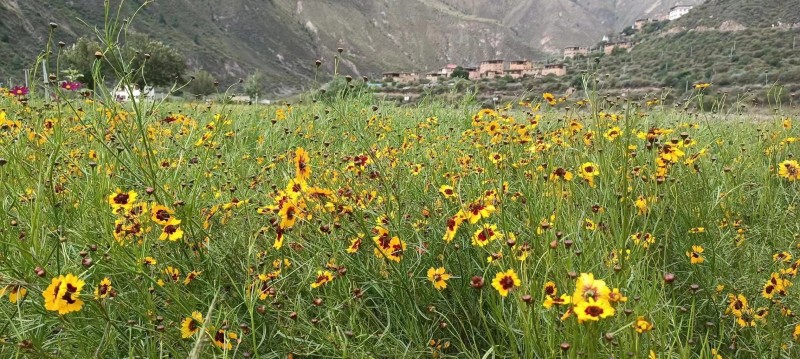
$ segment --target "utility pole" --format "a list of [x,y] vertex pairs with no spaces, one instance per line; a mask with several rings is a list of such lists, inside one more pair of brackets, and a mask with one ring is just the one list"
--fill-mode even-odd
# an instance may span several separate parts
[[24,69],[24,77],[25,87],[29,87],[29,73],[30,69]]
[[49,100],[48,82],[49,82],[46,65],[45,61],[42,62],[43,78],[44,82],[45,100]]

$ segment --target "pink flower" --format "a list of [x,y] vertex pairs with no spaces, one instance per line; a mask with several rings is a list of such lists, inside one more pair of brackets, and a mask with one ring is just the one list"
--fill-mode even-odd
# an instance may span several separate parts
[[76,91],[80,89],[81,85],[81,83],[72,81],[66,81],[61,83],[61,88],[70,91]]
[[11,87],[10,93],[15,96],[19,97],[27,95],[29,92],[29,88],[24,86],[16,86],[12,88]]

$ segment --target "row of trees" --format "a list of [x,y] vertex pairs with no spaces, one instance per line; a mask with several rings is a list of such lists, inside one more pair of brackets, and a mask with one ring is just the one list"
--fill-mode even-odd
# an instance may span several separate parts
[[[120,47],[118,56],[106,56],[101,60],[100,74],[102,78],[114,78],[116,73],[120,73],[125,69],[131,72],[132,82],[140,88],[147,86],[170,86],[177,82],[182,83],[191,79],[185,90],[193,94],[205,96],[217,92],[217,83],[212,74],[204,70],[197,70],[187,74],[187,66],[185,58],[177,51],[169,46],[146,35],[138,33],[132,33],[127,36],[124,44]],[[93,89],[95,85],[92,70],[96,60],[96,52],[103,48],[97,41],[82,37],[64,51],[63,58],[69,68],[81,74],[87,88]],[[264,75],[257,71],[245,80],[245,91],[252,99],[260,96],[263,92]]]

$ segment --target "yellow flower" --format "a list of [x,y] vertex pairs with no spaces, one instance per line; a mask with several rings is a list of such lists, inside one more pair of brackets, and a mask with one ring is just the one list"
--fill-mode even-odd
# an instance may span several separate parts
[[800,342],[800,324],[799,324],[795,326],[792,336],[795,341]]
[[506,297],[511,289],[521,286],[521,281],[513,269],[510,269],[505,272],[497,273],[492,282],[492,286],[497,290],[502,297]]
[[199,331],[204,322],[203,315],[197,311],[193,311],[192,315],[184,319],[181,324],[181,333],[183,340],[191,337]]
[[582,273],[576,282],[576,289],[572,297],[573,303],[578,304],[586,300],[591,299],[598,301],[601,300],[607,301],[609,298],[610,290],[604,281],[595,279],[592,273]]
[[791,182],[800,179],[800,164],[795,160],[787,160],[779,163],[779,169],[778,174],[779,176],[787,179]]
[[311,283],[311,288],[318,288],[333,280],[333,277],[332,272],[328,271],[317,270],[317,277],[313,283]]
[[444,267],[436,268],[432,267],[428,269],[427,274],[428,279],[431,281],[436,289],[441,290],[446,289],[447,285],[446,281],[450,279],[451,275],[447,273]]
[[150,208],[151,215],[151,219],[156,223],[162,226],[166,226],[169,224],[173,217],[174,212],[168,208],[162,205],[155,204]]
[[690,259],[691,264],[699,264],[703,263],[705,259],[702,255],[703,251],[704,253],[704,249],[702,246],[694,245],[692,247],[692,251],[687,251],[686,254]]
[[615,315],[615,310],[606,299],[600,299],[596,301],[591,297],[586,300],[582,301],[576,305],[574,310],[579,323],[589,320],[590,321],[596,321]]
[[603,136],[608,140],[613,141],[621,135],[621,129],[616,126],[612,128],[605,132]]
[[72,274],[62,275],[52,279],[51,283],[43,293],[45,308],[50,311],[56,311],[62,315],[81,310],[84,303],[80,298],[80,292],[86,283]]
[[103,279],[95,290],[94,294],[96,299],[102,299],[107,298],[114,295],[113,290],[112,284],[110,279],[106,277]]
[[108,196],[108,202],[112,207],[112,209],[116,212],[124,209],[125,210],[131,209],[137,198],[137,194],[135,191],[123,192],[117,187],[116,192]]
[[645,318],[644,316],[638,316],[638,317],[634,323],[633,322],[633,327],[637,333],[645,333],[650,331],[654,328],[653,327],[652,323],[648,322]]
[[9,293],[9,301],[12,303],[16,303],[26,296],[27,292],[27,289],[19,285],[11,285],[4,288],[0,289],[0,298],[7,292]]
[[546,296],[546,298],[543,304],[543,306],[547,309],[549,309],[553,307],[551,306],[558,305],[568,305],[572,303],[572,297],[568,295],[564,294],[561,295],[561,296],[557,298],[552,296]]
[[472,244],[477,246],[484,247],[492,241],[502,237],[501,233],[497,231],[497,226],[495,225],[485,224],[475,232],[472,240]]
[[172,218],[167,225],[163,227],[161,235],[159,236],[159,240],[163,241],[166,240],[172,241],[176,241],[182,238],[184,234],[183,230],[178,225],[182,222],[176,218]]
[[439,188],[439,192],[447,198],[451,198],[456,197],[458,196],[453,187],[448,185],[443,185]]
[[308,153],[302,148],[298,148],[295,152],[295,156],[294,160],[295,170],[296,175],[295,178],[302,182],[306,182],[310,177],[312,171],[309,163],[310,159]]

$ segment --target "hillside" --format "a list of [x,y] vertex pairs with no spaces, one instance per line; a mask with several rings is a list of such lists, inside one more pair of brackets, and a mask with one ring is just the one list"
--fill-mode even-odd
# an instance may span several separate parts
[[[680,0],[660,0],[645,2],[634,0],[393,0],[372,1],[354,0],[330,1],[274,0],[195,0],[156,0],[145,7],[132,24],[134,30],[146,33],[171,45],[186,55],[191,68],[203,68],[228,81],[243,77],[258,69],[267,75],[272,93],[296,92],[309,85],[314,76],[314,60],[324,58],[328,73],[332,70],[332,56],[338,47],[346,48],[342,70],[346,74],[375,76],[386,70],[419,70],[435,68],[446,62],[472,63],[489,58],[543,58],[545,51],[557,51],[565,46],[593,44],[601,37],[638,18],[661,14]],[[44,47],[49,22],[53,21],[59,24],[55,40],[72,44],[77,36],[88,34],[91,30],[80,21],[93,25],[102,24],[102,0],[68,1],[46,0],[38,1],[0,0],[0,73],[0,78],[20,77],[20,69],[27,67]],[[143,0],[127,0],[123,13],[130,14]]]

